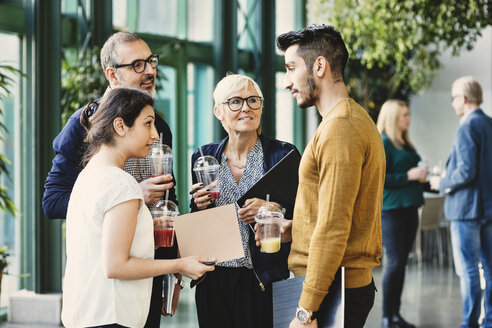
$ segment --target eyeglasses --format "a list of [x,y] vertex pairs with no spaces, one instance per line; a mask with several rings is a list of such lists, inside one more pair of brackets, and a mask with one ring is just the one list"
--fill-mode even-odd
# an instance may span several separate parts
[[222,102],[222,104],[227,104],[230,110],[234,112],[241,110],[245,101],[249,108],[253,110],[257,110],[262,107],[263,102],[263,98],[259,96],[251,96],[246,98],[236,97],[232,97]]
[[118,64],[113,66],[114,68],[118,68],[130,66],[133,67],[134,71],[137,73],[141,73],[145,71],[147,63],[148,63],[152,66],[151,67],[155,69],[158,65],[159,57],[160,56],[152,54],[146,59],[138,59],[128,64]]

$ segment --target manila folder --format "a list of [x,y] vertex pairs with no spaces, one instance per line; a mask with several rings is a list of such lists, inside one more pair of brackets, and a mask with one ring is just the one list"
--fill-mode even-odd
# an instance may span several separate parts
[[174,222],[176,237],[178,242],[180,255],[182,257],[196,255],[217,258],[217,263],[225,261],[245,257],[243,249],[241,236],[239,230],[238,220],[234,204],[230,204],[223,206],[217,207],[182,215],[176,217]]

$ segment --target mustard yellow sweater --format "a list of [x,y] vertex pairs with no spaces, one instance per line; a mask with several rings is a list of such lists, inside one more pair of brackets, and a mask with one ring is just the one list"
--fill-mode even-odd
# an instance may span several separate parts
[[365,110],[352,99],[343,99],[324,117],[313,138],[307,146],[302,157],[299,170],[299,186],[295,205],[292,232],[293,241],[289,261],[289,269],[297,276],[306,274],[299,305],[309,310],[317,311],[327,292],[340,265],[345,267],[345,288],[355,288],[367,285],[372,281],[372,268],[378,265],[382,252],[381,223],[380,219],[385,172],[385,155],[381,137],[372,120]]

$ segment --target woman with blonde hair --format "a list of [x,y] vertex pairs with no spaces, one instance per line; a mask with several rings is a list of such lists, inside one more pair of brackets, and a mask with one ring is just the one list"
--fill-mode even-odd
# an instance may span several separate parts
[[[272,291],[271,282],[289,278],[287,259],[290,249],[290,228],[292,221],[284,219],[283,223],[287,232],[282,235],[282,245],[279,252],[271,254],[261,253],[254,239],[255,235],[249,225],[255,222],[254,218],[260,206],[265,205],[265,200],[257,198],[247,199],[241,209],[236,203],[264,174],[292,150],[296,149],[294,145],[264,136],[261,132],[260,121],[263,109],[263,95],[257,83],[245,75],[233,74],[225,77],[218,83],[213,94],[215,103],[214,114],[227,132],[227,138],[203,146],[192,155],[192,166],[201,154],[215,157],[220,164],[218,179],[220,192],[220,198],[214,201],[207,187],[199,184],[193,173],[193,197],[191,203],[192,212],[210,207],[235,203],[245,257],[216,264],[216,271],[207,273],[197,284],[195,297],[198,317],[200,327],[273,327]],[[276,204],[286,209],[285,218],[292,218],[293,204]]]
[[404,281],[405,269],[410,251],[415,240],[418,223],[418,208],[424,203],[423,196],[423,187],[419,180],[425,180],[428,171],[424,166],[418,165],[421,160],[409,138],[408,132],[410,123],[410,111],[407,103],[400,100],[387,100],[382,106],[377,123],[377,127],[382,136],[386,157],[386,167],[385,184],[383,192],[382,233],[385,258],[383,276],[383,328],[399,327],[410,328],[416,327],[402,318],[400,314],[401,297]]

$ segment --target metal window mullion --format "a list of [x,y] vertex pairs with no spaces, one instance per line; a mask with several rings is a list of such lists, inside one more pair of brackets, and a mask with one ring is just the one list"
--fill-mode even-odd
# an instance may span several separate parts
[[[294,143],[301,153],[302,153],[306,145],[306,110],[298,108],[296,100],[293,103],[293,112],[294,116],[293,123],[293,135]],[[297,30],[302,28],[305,26],[306,22],[307,11],[306,6],[306,0],[296,0],[294,9],[295,13],[295,29]]]

